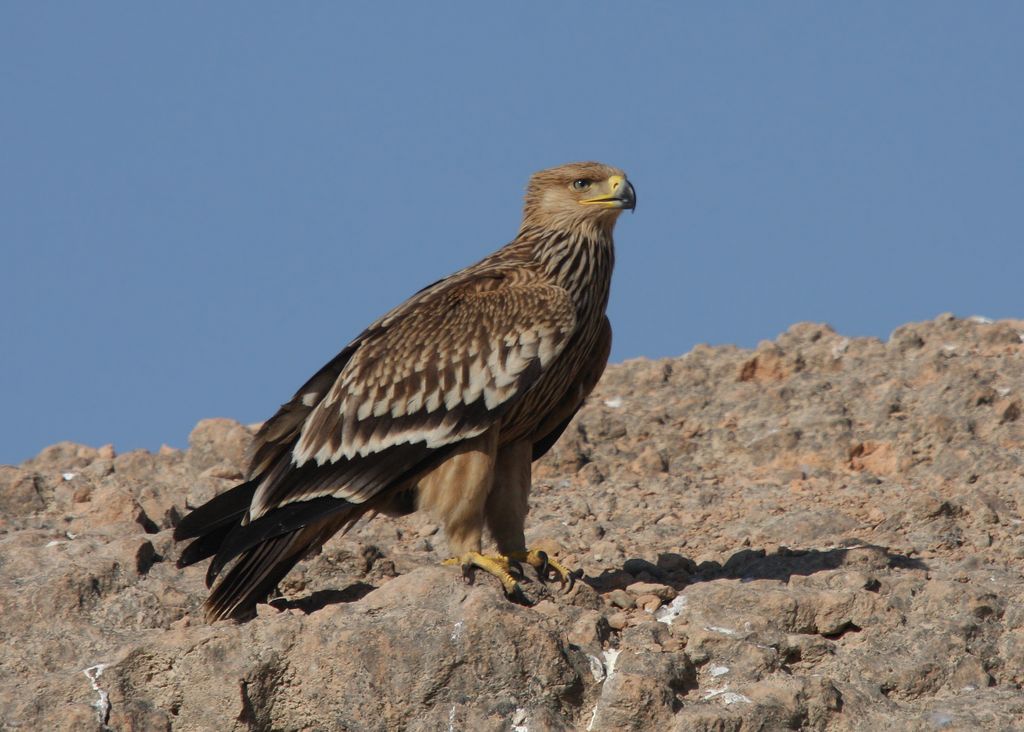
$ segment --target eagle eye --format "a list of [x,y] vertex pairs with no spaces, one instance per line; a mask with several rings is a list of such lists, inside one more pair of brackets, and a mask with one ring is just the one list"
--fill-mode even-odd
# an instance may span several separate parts
[[581,191],[586,189],[590,187],[592,181],[585,179],[578,179],[572,182],[572,187],[574,190]]

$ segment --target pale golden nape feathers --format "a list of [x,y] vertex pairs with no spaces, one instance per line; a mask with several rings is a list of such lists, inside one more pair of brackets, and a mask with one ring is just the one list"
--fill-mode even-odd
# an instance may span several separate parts
[[526,553],[524,532],[531,463],[552,446],[599,379],[609,354],[611,333],[605,313],[614,258],[612,231],[619,212],[635,206],[635,191],[622,171],[599,163],[575,163],[535,173],[527,187],[522,225],[515,240],[486,258],[427,287],[373,323],[318,372],[262,426],[252,445],[248,480],[191,512],[176,528],[175,539],[195,538],[179,558],[182,566],[213,556],[207,576],[208,586],[230,564],[205,604],[209,619],[248,617],[298,560],[367,514],[427,510],[439,514],[455,556],[479,555],[485,526],[503,558]]

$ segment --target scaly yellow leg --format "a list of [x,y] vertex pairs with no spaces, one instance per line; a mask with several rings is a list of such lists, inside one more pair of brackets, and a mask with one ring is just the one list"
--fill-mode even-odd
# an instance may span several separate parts
[[486,555],[475,552],[468,552],[458,557],[452,557],[443,561],[442,565],[461,565],[464,577],[469,581],[472,576],[472,568],[479,568],[494,576],[500,581],[507,596],[515,601],[528,605],[533,604],[525,594],[519,584],[510,572],[509,558],[502,555]]
[[507,559],[509,560],[526,562],[536,570],[539,578],[544,582],[557,577],[567,593],[571,591],[577,578],[583,575],[579,570],[573,572],[556,560],[550,558],[544,551],[534,549],[523,552],[511,552]]

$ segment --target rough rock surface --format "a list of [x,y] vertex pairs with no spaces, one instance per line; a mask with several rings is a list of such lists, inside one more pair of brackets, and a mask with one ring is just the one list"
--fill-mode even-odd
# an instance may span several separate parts
[[281,588],[285,597],[247,624],[200,622],[204,567],[175,570],[171,530],[180,515],[237,481],[250,429],[227,420],[207,420],[195,427],[188,451],[128,452],[61,443],[19,466],[0,466],[0,728],[32,730],[988,730],[1024,729],[1024,348],[1023,321],[940,318],[899,328],[888,341],[843,338],[824,325],[800,324],[754,350],[700,346],[681,358],[613,365],[576,422],[536,470],[528,539],[587,575],[568,595],[530,581],[535,607],[511,605],[488,576],[466,586],[456,569],[436,566],[445,553],[443,537],[429,516],[372,520],[300,565]]

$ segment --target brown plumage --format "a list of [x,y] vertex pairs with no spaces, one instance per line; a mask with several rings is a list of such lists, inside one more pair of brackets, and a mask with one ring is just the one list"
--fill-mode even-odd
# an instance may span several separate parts
[[[520,591],[507,572],[508,558],[527,560],[545,575],[549,566],[544,556],[526,549],[524,531],[531,464],[555,442],[601,376],[610,350],[611,332],[605,313],[614,258],[612,232],[618,214],[635,206],[634,190],[621,171],[598,163],[576,163],[538,172],[528,184],[522,226],[514,241],[479,262],[428,286],[375,322],[321,369],[260,428],[251,448],[247,481],[194,510],[176,528],[175,539],[196,539],[181,553],[180,567],[214,556],[207,574],[208,586],[231,561],[235,563],[213,589],[205,605],[208,620],[248,617],[299,560],[368,513],[403,514],[422,507],[442,520],[453,556],[496,574],[511,595]],[[485,525],[501,553],[489,558],[479,554]]]

